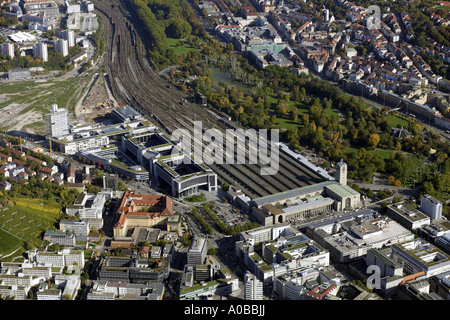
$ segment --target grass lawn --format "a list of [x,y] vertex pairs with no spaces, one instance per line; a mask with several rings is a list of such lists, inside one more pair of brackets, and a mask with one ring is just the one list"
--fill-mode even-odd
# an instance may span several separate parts
[[408,128],[409,123],[408,120],[402,118],[394,115],[391,115],[386,117],[386,119],[390,122],[391,126],[392,127],[396,127],[399,125],[400,125],[405,128]]
[[275,125],[277,127],[284,129],[288,129],[292,127],[298,127],[302,126],[299,121],[293,121],[292,119],[288,118],[278,118],[277,116],[277,121]]
[[369,153],[376,155],[384,159],[389,159],[391,154],[392,151],[393,153],[393,150],[389,150],[377,149],[375,150],[370,150]]
[[[288,110],[289,112],[292,110],[293,106],[296,106],[299,112],[299,116],[300,115],[308,111],[308,110],[304,104],[300,102],[294,101],[290,101],[288,106]],[[267,101],[271,102],[270,103],[269,111],[270,111],[274,112],[275,108],[278,103],[279,100],[277,98],[270,96],[271,97],[267,97]]]
[[[277,117],[276,126],[280,128],[287,129],[293,127],[302,126],[300,121],[294,121],[289,118],[281,118]],[[307,107],[303,103],[296,101],[290,101],[288,107],[288,112],[291,112],[294,106],[297,107],[298,112],[299,116],[299,120],[303,114],[308,112]],[[279,100],[274,97],[268,97],[267,99],[270,103],[269,112],[269,116],[274,113],[276,105],[277,105]],[[324,111],[329,118],[332,115],[338,116],[338,112],[333,109]]]
[[183,200],[190,202],[202,202],[206,201],[206,197],[204,193],[200,193],[202,194],[195,195],[189,196],[191,197],[187,197]]
[[179,55],[180,54],[186,53],[189,51],[198,50],[198,49],[193,47],[186,43],[184,43],[179,39],[171,38],[167,37],[167,41],[170,48],[174,49],[175,54]]

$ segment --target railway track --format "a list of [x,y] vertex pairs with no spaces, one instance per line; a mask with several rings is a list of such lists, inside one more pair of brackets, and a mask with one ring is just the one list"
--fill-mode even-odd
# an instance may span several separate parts
[[[103,19],[103,29],[106,42],[103,60],[107,71],[113,95],[120,105],[130,105],[159,127],[163,129],[169,134],[174,130],[180,128],[186,129],[193,135],[193,121],[198,120],[203,122],[203,127],[217,128],[223,132],[228,126],[223,123],[218,115],[205,108],[190,102],[180,105],[180,100],[186,97],[182,92],[174,88],[168,88],[168,83],[162,79],[158,73],[152,69],[147,60],[146,48],[132,23],[133,19],[127,9],[120,0],[111,0],[106,4],[97,0],[93,0],[96,10]],[[252,197],[259,197],[323,181],[319,175],[305,167],[284,153],[280,152],[278,173],[271,176],[263,176],[258,173],[262,165],[256,164],[237,165],[223,164],[214,164],[209,166],[217,173],[220,183],[226,182],[241,187],[242,191]],[[248,150],[245,155],[248,159]]]

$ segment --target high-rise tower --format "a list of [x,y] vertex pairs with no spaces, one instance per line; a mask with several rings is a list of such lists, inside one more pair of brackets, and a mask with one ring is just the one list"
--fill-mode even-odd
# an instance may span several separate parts
[[344,185],[348,184],[347,183],[347,165],[341,158],[341,161],[336,164],[336,175],[335,180],[341,184]]
[[44,116],[45,123],[46,135],[53,137],[61,136],[64,135],[69,134],[70,130],[69,129],[69,113],[67,109],[63,108],[59,109],[57,104],[53,104],[51,108],[50,113]]

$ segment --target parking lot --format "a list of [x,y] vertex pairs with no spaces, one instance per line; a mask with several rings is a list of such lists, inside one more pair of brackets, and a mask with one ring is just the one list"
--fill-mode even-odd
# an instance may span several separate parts
[[217,215],[222,221],[226,223],[228,227],[244,224],[248,221],[248,217],[246,213],[242,213],[239,209],[235,208],[234,208],[229,204],[224,203],[220,202],[216,202],[216,211],[215,211]]

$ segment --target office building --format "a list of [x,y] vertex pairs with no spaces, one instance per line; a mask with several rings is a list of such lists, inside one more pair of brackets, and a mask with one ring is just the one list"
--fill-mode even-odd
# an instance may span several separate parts
[[117,282],[139,283],[158,282],[162,282],[169,276],[170,264],[168,260],[163,258],[159,259],[141,258],[134,254],[132,257],[124,256],[108,256],[101,259],[99,267],[97,270],[98,274],[98,279],[101,280]]
[[191,243],[190,247],[187,254],[187,264],[190,265],[199,265],[204,264],[206,258],[207,252],[207,242],[205,238],[200,237],[196,236]]
[[211,191],[216,190],[217,186],[217,174],[213,172],[210,168],[203,163],[195,161],[190,155],[184,152],[180,141],[174,141],[168,136],[154,129],[152,130],[136,130],[125,136],[122,140],[122,152],[137,163],[147,170],[152,177],[160,183],[168,187],[173,197],[184,197],[202,191],[200,190]]
[[448,231],[442,235],[435,238],[434,243],[435,245],[443,250],[447,253],[450,254],[450,231]]
[[[264,227],[240,233],[241,241],[235,242],[235,250],[237,257],[241,259],[249,271],[253,274],[265,285],[273,282],[274,277],[287,272],[287,270],[307,266],[329,266],[329,252],[325,250],[316,243],[299,231],[288,224],[284,224],[280,226]],[[262,241],[261,250],[256,249]]]
[[450,271],[450,256],[432,244],[429,243],[422,239],[418,238],[408,242],[392,245],[392,259],[403,266],[405,273],[409,274],[413,274],[421,272],[424,272],[427,278]]
[[106,189],[110,189],[114,191],[118,190],[119,180],[119,176],[115,174],[105,174],[103,177],[103,188]]
[[430,290],[431,285],[430,284],[429,279],[421,279],[413,282],[405,283],[399,286],[397,293],[397,299],[400,300],[445,300],[436,293]]
[[61,136],[69,134],[70,130],[69,121],[69,113],[68,109],[64,108],[58,108],[59,105],[53,104],[49,113],[44,116],[46,135],[51,136],[49,137]]
[[73,246],[75,245],[75,236],[69,231],[61,231],[47,230],[44,234],[43,239],[44,241],[48,241],[62,245]]
[[88,235],[90,231],[90,224],[88,220],[87,219],[81,220],[77,220],[62,219],[59,223],[59,229],[63,231],[67,231],[76,235]]
[[42,291],[41,291],[36,294],[36,299],[39,300],[62,300],[62,291],[59,289],[46,289]]
[[214,273],[214,279],[211,281],[200,281],[200,283],[196,283],[195,273],[197,268],[192,265],[186,265],[181,280],[179,300],[189,300],[210,299],[214,296],[227,296],[239,289],[239,285],[238,278],[232,274],[228,268],[217,260],[212,256],[209,256],[207,262],[215,272]]
[[420,210],[432,219],[441,219],[442,217],[442,202],[441,202],[435,198],[427,194],[426,194],[422,196],[420,204]]
[[245,273],[244,280],[244,300],[263,300],[263,283],[254,275],[248,271]]
[[77,275],[57,275],[54,279],[55,283],[58,287],[56,288],[62,290],[62,295],[65,297],[70,297],[71,300],[75,300],[77,293],[81,286],[81,280],[79,276]]
[[400,202],[402,203],[397,203],[389,205],[388,208],[387,213],[391,218],[395,220],[406,228],[411,230],[418,229],[427,225],[431,223],[430,217],[427,216],[420,211],[405,202]]
[[106,195],[103,193],[93,194],[89,194],[86,192],[81,192],[77,197],[73,205],[67,206],[66,210],[67,214],[73,216],[78,215],[82,219],[102,219],[103,215],[104,208],[106,201]]
[[0,298],[6,299],[7,298],[14,298],[14,300],[26,300],[27,295],[29,290],[29,288],[25,286],[9,285],[0,285]]
[[59,8],[58,4],[54,1],[50,0],[20,0],[20,4],[24,12],[25,13],[29,14],[30,13],[34,13],[45,12],[47,15],[52,16],[57,16],[61,13],[59,13]]
[[30,261],[39,263],[44,264],[50,264],[54,267],[60,267],[71,266],[75,264],[82,268],[83,268],[85,263],[84,252],[79,250],[64,249],[59,252],[51,252],[39,251],[37,249],[26,252]]
[[444,299],[446,300],[450,300],[450,271],[448,272],[442,273],[438,275],[437,275],[430,280],[430,290],[431,288],[433,292],[435,292]]
[[370,248],[380,249],[385,245],[390,245],[407,241],[414,239],[414,234],[389,217],[382,216],[370,209],[356,212],[330,220],[314,223],[309,225],[306,231],[306,235],[330,252],[331,256],[343,263],[348,262],[358,257],[365,255]]
[[115,282],[94,280],[87,298],[87,300],[119,300],[123,299],[144,300],[162,300],[164,293],[164,283],[147,283],[143,284],[122,282]]

